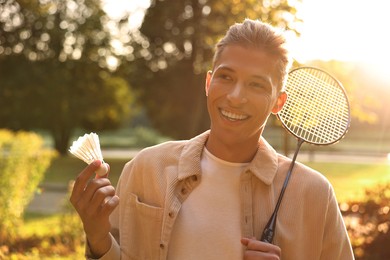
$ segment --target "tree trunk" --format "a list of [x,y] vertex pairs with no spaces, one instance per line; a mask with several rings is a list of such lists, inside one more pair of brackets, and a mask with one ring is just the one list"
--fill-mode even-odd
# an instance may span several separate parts
[[52,130],[52,136],[54,140],[54,146],[57,151],[60,155],[66,155],[68,151],[69,146],[69,142],[71,135],[72,130],[70,129],[59,129],[55,130]]

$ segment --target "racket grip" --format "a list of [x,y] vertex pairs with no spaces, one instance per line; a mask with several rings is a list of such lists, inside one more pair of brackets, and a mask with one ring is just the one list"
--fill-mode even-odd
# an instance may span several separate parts
[[264,242],[269,243],[271,244],[273,240],[274,234],[274,232],[272,228],[265,228],[264,230],[261,238],[260,241]]
[[276,224],[277,214],[277,212],[279,208],[280,203],[278,203],[272,215],[264,229],[261,237],[260,241],[265,242],[272,244],[274,236]]

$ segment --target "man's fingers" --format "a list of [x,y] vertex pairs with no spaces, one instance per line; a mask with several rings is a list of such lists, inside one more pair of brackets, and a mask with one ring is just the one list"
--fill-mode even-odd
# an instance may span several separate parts
[[281,252],[280,248],[278,246],[268,243],[264,242],[254,239],[247,238],[243,238],[242,237],[241,242],[244,246],[246,246],[247,251],[256,251],[273,254],[280,256]]
[[94,192],[90,202],[89,203],[91,208],[98,210],[101,207],[105,204],[108,199],[112,198],[115,194],[115,188],[111,185],[106,185],[100,187]]
[[83,193],[79,200],[79,204],[91,204],[91,201],[93,201],[96,191],[99,194],[103,192],[104,190],[98,191],[101,189],[107,186],[111,186],[111,182],[106,178],[101,178],[99,179],[91,179],[88,183],[88,185],[84,188]]
[[243,241],[244,239],[244,243],[243,243],[247,248],[249,250],[263,251],[267,251],[267,249],[269,249],[268,243],[263,242],[255,240],[255,239],[244,238],[240,241]]
[[270,253],[266,252],[256,251],[246,250],[244,253],[244,260],[254,260],[258,259],[271,260],[280,260],[280,256]]
[[119,197],[116,195],[115,195],[110,198],[110,199],[106,201],[102,207],[102,209],[101,213],[104,215],[105,215],[109,216],[119,204]]
[[244,237],[242,238],[241,239],[241,243],[245,246],[247,246],[250,241],[252,240],[256,240],[256,238],[254,237],[250,238]]
[[241,238],[241,241],[242,245],[247,246],[249,242],[249,239],[247,238]]
[[101,161],[97,160],[85,167],[83,171],[80,173],[76,179],[70,199],[72,203],[76,201],[73,201],[80,196],[80,195],[84,190],[89,180],[93,175],[96,170],[100,167],[101,163]]
[[110,170],[110,165],[109,164],[104,162],[104,163],[107,168],[107,173],[105,175],[101,176],[97,174],[95,174],[95,178],[98,178],[96,179],[101,178],[108,178],[108,177]]

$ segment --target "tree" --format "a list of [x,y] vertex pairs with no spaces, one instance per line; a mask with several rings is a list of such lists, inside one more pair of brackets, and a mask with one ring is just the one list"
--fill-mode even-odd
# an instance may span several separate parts
[[115,67],[115,54],[110,42],[110,34],[106,26],[109,20],[101,8],[98,1],[88,0],[66,0],[44,1],[10,0],[0,2],[0,71],[0,127],[7,127],[13,129],[28,129],[39,128],[48,130],[53,137],[56,149],[62,154],[66,153],[70,137],[74,129],[78,127],[84,127],[90,130],[112,129],[118,127],[125,117],[131,116],[130,112],[136,110],[130,109],[134,104],[135,97],[126,81],[112,75],[112,71]]
[[[39,184],[43,178],[46,170],[49,166],[51,161],[56,155],[53,150],[44,147],[43,139],[39,135],[32,133],[20,131],[14,133],[8,130],[0,129],[0,184],[1,188],[0,193],[0,245],[6,247],[14,242],[17,235],[18,226],[20,226],[25,208],[31,200]],[[3,257],[2,251],[0,247],[0,256]]]
[[[210,67],[214,45],[225,32],[228,26],[236,22],[240,22],[247,17],[264,21],[294,31],[300,20],[296,16],[296,6],[299,2],[283,0],[273,1],[263,1],[191,0],[177,1],[155,0],[147,11],[143,24],[140,29],[142,35],[135,38],[138,46],[132,55],[136,60],[131,62],[134,67],[134,74],[129,76],[132,85],[139,90],[141,102],[146,108],[147,114],[153,125],[164,134],[176,138],[187,138],[204,130],[209,127],[209,121],[205,103],[204,87],[205,73]],[[126,69],[130,66],[122,67],[122,74]]]

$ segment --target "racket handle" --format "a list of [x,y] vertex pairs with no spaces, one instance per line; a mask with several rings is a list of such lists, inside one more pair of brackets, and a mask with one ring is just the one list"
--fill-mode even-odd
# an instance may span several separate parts
[[271,244],[273,240],[274,234],[274,230],[270,228],[265,228],[264,230],[261,238],[260,241],[264,242],[269,243]]
[[272,215],[263,231],[260,241],[270,243],[270,245],[273,241],[275,230],[276,225],[277,213],[279,207],[277,207],[277,208]]
[[278,200],[273,213],[270,218],[263,231],[262,237],[261,237],[260,241],[270,243],[272,243],[275,231],[276,225],[277,214],[286,189],[293,169],[295,164],[296,159],[301,146],[303,144],[304,140],[302,139],[298,139],[298,144],[291,163],[281,190]]

